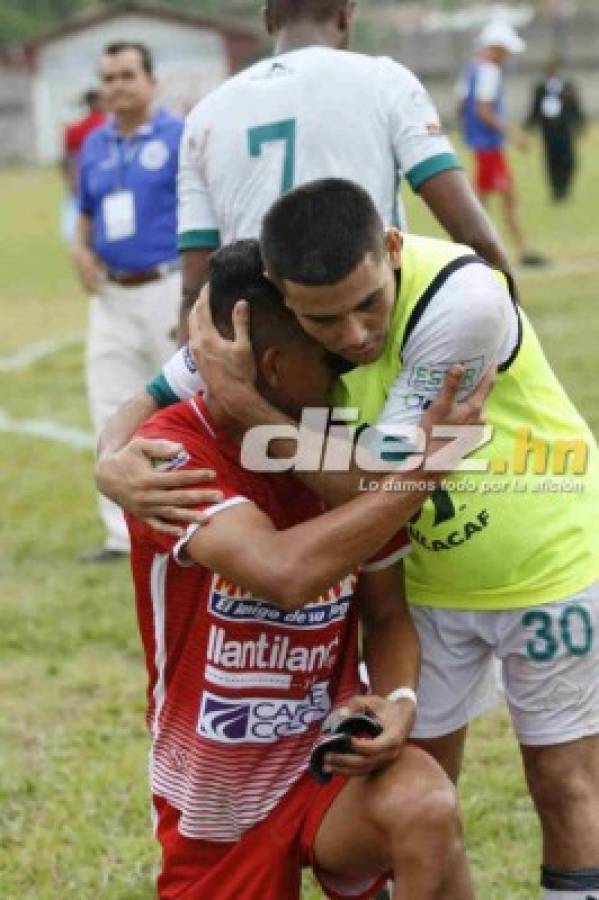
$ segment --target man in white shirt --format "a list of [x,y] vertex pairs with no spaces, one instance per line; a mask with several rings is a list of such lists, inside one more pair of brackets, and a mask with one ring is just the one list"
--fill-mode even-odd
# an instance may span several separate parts
[[437,111],[422,84],[408,69],[390,59],[347,52],[354,4],[345,0],[266,0],[265,15],[267,31],[275,37],[275,56],[259,62],[225,83],[198,104],[188,118],[182,143],[179,182],[179,247],[183,257],[184,305],[182,320],[196,298],[206,276],[208,256],[214,249],[235,239],[258,236],[263,215],[280,194],[302,183],[328,176],[345,177],[362,185],[371,195],[385,225],[405,227],[405,217],[398,200],[398,185],[404,177],[423,199],[454,240],[468,244],[490,263],[506,270],[510,266],[498,237],[471,189],[448,139],[443,135]]

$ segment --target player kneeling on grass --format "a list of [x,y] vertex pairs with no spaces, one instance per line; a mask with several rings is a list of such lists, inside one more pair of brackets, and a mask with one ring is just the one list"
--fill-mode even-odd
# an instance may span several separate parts
[[[188,897],[209,900],[289,900],[299,897],[301,866],[311,865],[329,898],[374,897],[387,875],[395,877],[394,900],[467,900],[474,897],[465,858],[455,790],[441,768],[426,753],[406,743],[415,716],[414,689],[418,678],[419,646],[393,562],[407,549],[406,533],[397,531],[427,497],[423,490],[382,490],[365,494],[334,511],[324,512],[321,500],[289,474],[258,474],[243,468],[239,457],[244,432],[232,426],[217,398],[199,396],[156,414],[141,430],[142,437],[178,441],[185,449],[173,465],[213,469],[224,501],[202,507],[204,523],[191,526],[182,538],[153,530],[148,524],[129,515],[138,616],[150,680],[148,720],[152,738],[151,785],[164,861],[158,883],[160,898]],[[232,334],[232,309],[241,295],[248,301],[259,388],[264,397],[296,419],[304,407],[323,406],[336,375],[333,357],[302,330],[274,287],[265,279],[257,243],[246,240],[216,253],[211,265],[210,302],[215,323],[224,335]],[[370,713],[382,729],[378,738],[352,738],[350,753],[326,755],[325,771],[335,776],[322,785],[308,771],[311,752],[331,709]],[[452,370],[440,396],[428,411],[426,423],[478,424],[489,380],[464,403],[454,402],[463,370]],[[358,677],[358,619],[362,622],[372,693],[364,697]],[[400,472],[386,477],[399,487]],[[402,478],[422,481],[422,471]]]

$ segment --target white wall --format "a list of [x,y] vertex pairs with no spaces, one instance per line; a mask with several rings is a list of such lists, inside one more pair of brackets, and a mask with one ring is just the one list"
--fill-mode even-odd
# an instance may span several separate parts
[[147,18],[142,15],[124,15],[108,22],[52,42],[40,50],[38,58],[38,69],[33,82],[33,98],[36,158],[40,162],[54,162],[61,156],[64,125],[81,114],[77,104],[82,93],[97,83],[97,67],[102,48],[109,43],[121,40],[130,40],[145,43],[153,53],[159,85],[159,100],[175,111],[184,113],[199,99],[228,76],[228,62],[224,40],[217,32]]
[[26,162],[33,162],[35,158],[35,153],[32,145],[34,130],[32,118],[31,97],[31,82],[27,72],[0,68],[0,163]]

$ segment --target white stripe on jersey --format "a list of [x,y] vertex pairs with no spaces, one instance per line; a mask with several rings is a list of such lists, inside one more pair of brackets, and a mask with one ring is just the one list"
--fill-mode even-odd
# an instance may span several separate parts
[[216,435],[205,417],[202,413],[194,399],[190,400],[190,404],[194,412],[205,428],[206,430],[213,439],[216,439]]
[[156,554],[152,562],[151,575],[151,596],[152,600],[155,650],[155,656],[154,660],[157,673],[156,681],[153,692],[154,708],[152,727],[152,736],[154,741],[159,735],[159,719],[166,696],[165,672],[166,666],[166,643],[165,624],[166,602],[166,579],[169,556],[168,554]]
[[265,687],[277,689],[288,690],[291,686],[292,675],[288,673],[264,672],[230,672],[208,664],[205,671],[206,682],[231,689],[243,688],[244,689]]
[[[190,567],[195,564],[193,560],[187,557],[184,552],[187,545],[196,532],[202,527],[202,523],[193,523],[189,525],[184,534],[175,545],[172,552],[174,558],[178,565],[184,568]],[[210,518],[214,515],[226,509],[239,504],[249,502],[248,498],[241,496],[235,496],[206,508],[202,512],[206,518]]]

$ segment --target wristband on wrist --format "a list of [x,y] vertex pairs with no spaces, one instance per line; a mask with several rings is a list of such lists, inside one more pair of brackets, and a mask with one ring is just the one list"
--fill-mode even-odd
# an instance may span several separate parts
[[416,692],[411,688],[403,686],[395,689],[387,695],[386,700],[393,702],[404,699],[410,700],[416,708],[418,704]]

